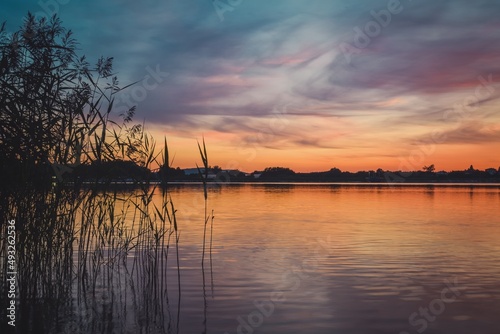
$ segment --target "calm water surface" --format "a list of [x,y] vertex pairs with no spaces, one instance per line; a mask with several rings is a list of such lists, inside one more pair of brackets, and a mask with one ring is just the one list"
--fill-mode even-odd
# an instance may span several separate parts
[[[500,186],[481,187],[461,186],[406,186],[390,187],[375,185],[343,186],[337,185],[246,185],[211,187],[209,194],[209,209],[215,209],[212,260],[212,272],[206,267],[204,285],[200,266],[203,217],[203,194],[198,185],[174,185],[170,194],[177,207],[180,232],[181,294],[178,298],[177,274],[174,268],[170,272],[168,305],[164,311],[179,324],[172,332],[185,333],[482,333],[498,333],[500,302]],[[136,316],[131,315],[125,320],[130,333],[146,331]]]
[[402,187],[318,185],[230,185],[211,189],[208,206],[216,211],[213,241],[213,291],[210,277],[206,277],[206,287],[204,295],[199,262],[200,254],[203,196],[197,186],[175,186],[172,191],[172,197],[178,207],[181,232],[181,297],[179,327],[181,333],[202,333],[206,327],[208,333],[421,333],[498,333],[500,302],[500,187],[456,187],[424,186]]

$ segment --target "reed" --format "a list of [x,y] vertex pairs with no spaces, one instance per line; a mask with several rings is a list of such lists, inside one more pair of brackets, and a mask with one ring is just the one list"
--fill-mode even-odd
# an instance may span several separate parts
[[208,195],[207,186],[209,166],[208,161],[208,157],[204,138],[202,139],[203,149],[198,141],[199,154],[202,160],[203,166],[203,172],[197,164],[196,165],[199,175],[203,185],[204,199],[204,226],[202,248],[202,258],[201,263],[203,268],[204,263],[206,244],[206,231],[207,225],[209,218],[207,214],[208,200]]
[[[20,32],[11,39],[0,38],[1,65],[8,64],[0,72],[0,152],[3,156],[0,195],[0,268],[2,275],[7,272],[5,223],[7,218],[16,220],[19,299],[18,325],[20,333],[38,331],[49,333],[69,332],[73,333],[127,331],[126,315],[132,313],[137,317],[132,321],[145,332],[178,332],[181,291],[180,238],[181,230],[176,207],[167,187],[167,177],[161,176],[163,188],[152,183],[150,177],[134,179],[134,187],[124,189],[97,176],[89,183],[83,184],[78,174],[82,168],[117,161],[132,161],[135,165],[148,170],[160,165],[160,171],[168,172],[171,165],[166,137],[160,150],[153,137],[146,132],[144,124],[132,124],[135,106],[124,112],[119,119],[113,112],[116,95],[129,86],[119,87],[117,78],[113,75],[112,58],[100,58],[93,69],[84,57],[76,57],[76,42],[56,17],[50,20],[37,20],[30,14]],[[177,274],[177,320],[171,316],[168,277],[171,243],[175,243],[175,267]],[[210,219],[207,213],[207,182],[209,166],[205,140],[202,146],[198,144],[204,168],[202,180],[205,203],[202,266],[205,256],[207,223]],[[6,296],[6,280],[0,277],[0,292]],[[8,301],[2,298],[0,316],[4,317]],[[210,232],[210,263],[212,249],[213,211]],[[59,87],[55,93],[46,87]],[[62,322],[61,315],[68,317]]]
[[[94,309],[92,319],[86,328],[91,331],[101,331],[113,321],[125,317],[124,312],[131,312],[127,295],[135,295],[137,311],[147,304],[157,311],[156,315],[171,313],[157,310],[168,308],[168,283],[169,253],[171,242],[175,243],[175,265],[177,272],[177,292],[181,298],[180,229],[176,206],[166,190],[153,186],[123,191],[116,188],[103,189],[85,188],[76,193],[72,188],[57,186],[52,191],[28,190],[1,195],[3,203],[8,203],[7,207],[2,207],[2,215],[16,218],[19,248],[17,253],[20,309],[18,314],[23,323],[21,330],[29,332],[42,326],[44,332],[52,332],[59,316],[65,312],[65,303],[72,300],[77,302],[78,308],[73,317],[84,309]],[[87,300],[98,303],[100,299],[110,303],[120,301],[121,306],[111,311],[112,316],[105,318],[91,306],[86,306]],[[41,315],[39,301],[50,300],[58,305],[53,312]],[[176,328],[175,318],[162,316],[166,327]],[[7,273],[5,252],[0,254],[1,273]],[[0,242],[1,250],[7,249],[3,232]],[[0,290],[4,292],[7,287],[2,279]]]

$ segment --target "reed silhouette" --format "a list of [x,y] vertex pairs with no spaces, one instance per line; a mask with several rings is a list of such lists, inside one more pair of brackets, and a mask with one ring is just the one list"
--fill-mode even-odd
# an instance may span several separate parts
[[[178,333],[181,305],[180,223],[176,215],[177,210],[170,194],[167,180],[170,163],[166,138],[162,149],[158,148],[153,137],[145,131],[144,124],[132,124],[135,106],[120,115],[113,112],[115,96],[130,85],[121,88],[112,68],[113,58],[100,58],[92,68],[85,57],[76,56],[77,43],[55,15],[51,20],[39,19],[28,13],[27,19],[17,33],[7,36],[4,24],[0,28],[0,153],[4,157],[0,163],[0,268],[1,318],[7,319],[5,314],[9,301],[3,298],[7,293],[7,219],[16,219],[16,258],[18,293],[17,297],[16,330],[23,333],[118,333],[134,331],[145,333]],[[132,166],[139,167],[141,172],[125,174],[132,179],[132,185],[124,186],[116,183],[116,173],[109,173],[109,166]],[[164,171],[161,184],[152,183],[148,171],[156,165]],[[173,303],[168,294],[171,289],[177,290],[177,300]],[[170,274],[173,267],[176,272],[176,283]],[[202,159],[208,159],[205,146]],[[204,239],[202,259],[206,255]],[[206,201],[207,193],[205,184],[204,195]]]

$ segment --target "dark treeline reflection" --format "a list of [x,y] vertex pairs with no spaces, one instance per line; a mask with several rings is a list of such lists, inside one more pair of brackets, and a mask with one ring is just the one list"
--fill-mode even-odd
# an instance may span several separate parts
[[[86,189],[77,191],[60,186],[45,190],[25,190],[1,194],[2,217],[16,220],[17,268],[18,294],[16,316],[16,331],[23,333],[122,333],[131,331],[145,333],[177,333],[180,308],[180,272],[178,250],[177,225],[174,206],[165,190],[146,187],[126,192],[116,190]],[[7,273],[7,262],[4,252],[6,248],[6,229],[3,223],[0,242],[2,274]],[[8,287],[5,277],[1,278],[0,288],[2,297],[0,314],[4,320],[9,301],[5,299]],[[155,203],[151,200],[155,191]]]

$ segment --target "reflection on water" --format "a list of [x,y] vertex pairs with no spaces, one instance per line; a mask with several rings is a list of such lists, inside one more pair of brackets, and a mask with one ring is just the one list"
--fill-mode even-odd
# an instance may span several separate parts
[[[144,256],[139,264],[130,254],[111,266],[95,277],[95,289],[84,291],[78,288],[79,280],[69,280],[61,299],[40,300],[38,306],[51,305],[52,315],[45,312],[41,323],[54,316],[60,320],[45,332],[162,333],[341,333],[497,333],[500,304],[500,186],[452,186],[430,185],[417,186],[355,185],[230,185],[211,188],[208,207],[214,208],[213,270],[200,265],[203,230],[203,193],[198,185],[174,185],[169,192],[176,206],[180,233],[179,249],[180,285],[174,248],[166,263],[160,259],[156,264],[164,267],[139,270],[138,265],[148,265],[147,258],[153,254],[143,249]],[[148,271],[165,274],[161,280],[139,276]],[[164,196],[157,190],[151,201],[159,205]],[[134,219],[128,216],[124,223],[132,229]]]

